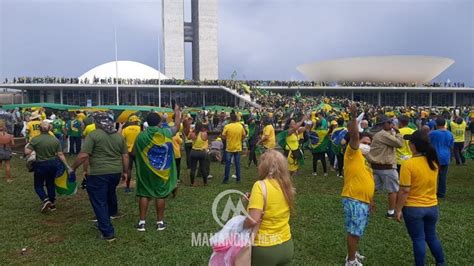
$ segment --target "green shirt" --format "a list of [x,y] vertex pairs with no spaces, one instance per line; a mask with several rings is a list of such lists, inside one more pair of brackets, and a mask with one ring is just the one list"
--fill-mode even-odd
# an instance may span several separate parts
[[53,127],[53,133],[57,136],[62,136],[63,134],[63,129],[65,125],[65,122],[63,120],[56,118],[58,119],[54,119],[52,123]]
[[85,142],[81,151],[90,155],[89,161],[90,165],[90,175],[98,175],[122,173],[123,169],[122,160],[122,154],[128,154],[127,146],[123,137],[119,133],[108,134],[101,129],[97,129],[89,133],[85,140]]
[[36,152],[36,161],[44,161],[51,160],[56,158],[58,152],[62,152],[61,148],[60,143],[55,137],[50,135],[47,133],[43,133],[31,139],[27,147],[27,148]]

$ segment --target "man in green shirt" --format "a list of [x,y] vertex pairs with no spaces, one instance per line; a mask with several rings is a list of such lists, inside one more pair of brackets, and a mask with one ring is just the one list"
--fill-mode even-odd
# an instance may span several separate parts
[[[32,139],[26,147],[25,150],[25,155],[28,156],[35,152],[36,159],[34,163],[34,184],[35,190],[43,205],[41,209],[43,213],[49,210],[56,210],[55,203],[55,182],[56,174],[58,171],[58,165],[62,162],[69,170],[70,168],[65,158],[58,140],[48,133],[53,128],[48,122],[44,121],[40,124],[40,135]],[[47,194],[45,193],[44,188],[45,184],[47,189]]]
[[111,222],[111,217],[117,216],[118,212],[116,189],[122,176],[122,181],[126,181],[129,161],[127,146],[123,137],[116,131],[114,119],[108,113],[102,112],[95,112],[93,116],[97,129],[89,133],[85,140],[84,146],[72,167],[72,171],[74,171],[87,160],[89,161],[88,177],[86,183],[86,187],[90,201],[97,219],[99,229],[104,240],[111,241],[115,240],[115,232]]
[[72,155],[78,154],[81,148],[82,136],[82,123],[78,118],[77,120],[76,114],[73,114],[71,118],[67,123],[67,132],[69,139],[69,153]]
[[59,115],[55,117],[52,122],[53,132],[56,137],[59,141],[61,145],[61,150],[63,151],[65,144],[64,139],[65,141],[64,135],[65,137],[66,130],[65,123],[61,118]]

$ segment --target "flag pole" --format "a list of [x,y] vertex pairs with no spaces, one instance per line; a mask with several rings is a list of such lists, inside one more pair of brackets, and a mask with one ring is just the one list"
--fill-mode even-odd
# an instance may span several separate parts
[[119,99],[119,95],[118,78],[118,56],[117,39],[117,31],[115,26],[114,30],[114,34],[115,52],[115,59],[116,77],[116,102],[117,106],[120,104]]
[[160,33],[158,33],[158,69],[159,73],[158,82],[158,90],[159,98],[158,105],[161,109],[162,106],[161,105],[161,55],[160,57],[161,51],[161,40]]

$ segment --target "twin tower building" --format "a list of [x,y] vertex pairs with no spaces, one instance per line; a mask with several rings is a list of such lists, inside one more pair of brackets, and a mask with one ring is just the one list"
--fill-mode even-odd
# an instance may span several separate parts
[[184,0],[162,0],[163,35],[164,63],[164,73],[168,78],[185,79],[185,42],[192,42],[192,78],[195,80],[214,80],[218,79],[218,0],[191,0],[191,21],[187,23],[184,19]]

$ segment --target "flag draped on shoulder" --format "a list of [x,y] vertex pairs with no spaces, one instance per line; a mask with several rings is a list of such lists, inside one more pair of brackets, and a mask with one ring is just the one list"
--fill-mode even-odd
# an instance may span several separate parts
[[348,132],[346,128],[340,127],[339,127],[335,129],[334,130],[331,137],[332,147],[333,151],[337,154],[341,154],[343,152],[342,147],[341,141],[343,140],[347,133]]
[[174,156],[171,131],[167,128],[149,127],[139,134],[136,140],[135,147],[137,182],[137,196],[157,198],[163,198],[168,196],[176,186],[177,178],[177,171]]
[[328,130],[322,129],[318,129],[310,131],[309,136],[309,146],[308,146],[312,153],[315,153],[326,152],[328,148],[329,143],[330,143],[328,134]]
[[76,193],[77,191],[77,186],[75,173],[68,173],[68,170],[64,164],[64,163],[57,159],[56,161],[55,159],[56,167],[55,182],[56,192],[60,195],[72,195]]
[[277,135],[276,139],[279,146],[283,149],[285,149],[287,146],[286,138],[288,137],[288,130],[284,130],[277,134]]

